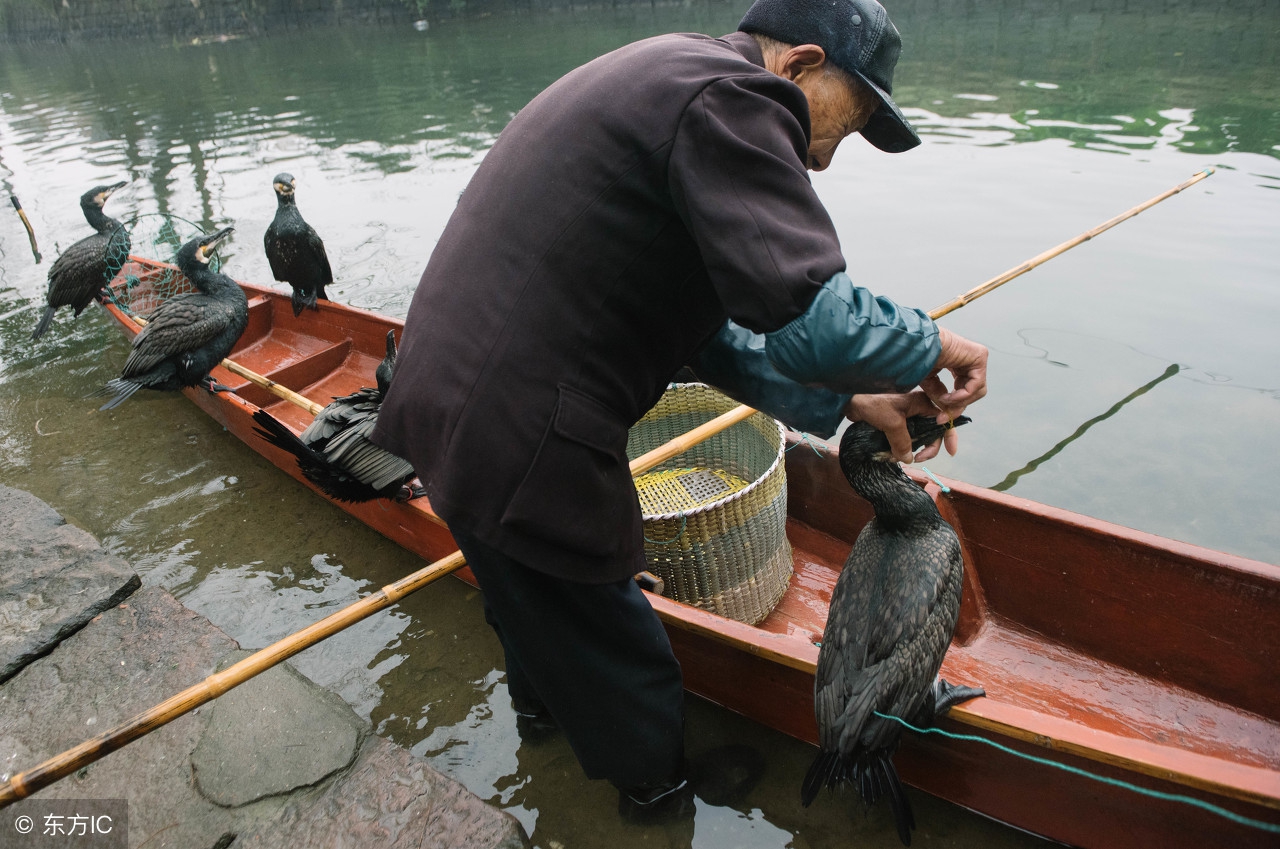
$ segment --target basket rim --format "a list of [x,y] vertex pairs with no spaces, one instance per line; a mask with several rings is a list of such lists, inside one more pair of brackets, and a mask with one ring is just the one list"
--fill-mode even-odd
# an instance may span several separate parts
[[[757,409],[753,415],[731,426],[749,426],[750,419],[760,415],[772,421],[778,433],[779,443],[772,462],[769,467],[746,486],[710,502],[691,509],[658,514],[642,513],[642,521],[664,521],[693,516],[716,509],[731,502],[745,498],[770,478],[784,459],[786,446],[785,429],[780,421]],[[692,382],[670,384],[668,391],[688,387],[705,388],[717,393],[729,400],[734,400],[708,384]]]

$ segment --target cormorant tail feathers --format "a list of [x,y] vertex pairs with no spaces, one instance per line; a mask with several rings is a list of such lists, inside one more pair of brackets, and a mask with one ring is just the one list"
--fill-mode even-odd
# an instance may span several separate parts
[[841,759],[838,752],[820,750],[811,764],[807,772],[801,787],[801,799],[803,807],[808,807],[814,800],[823,786],[832,786],[839,782],[834,775],[839,768]]
[[340,501],[353,502],[367,501],[378,496],[378,492],[368,485],[361,482],[352,474],[338,467],[323,455],[304,442],[286,426],[266,411],[259,409],[253,413],[253,420],[260,426],[254,432],[272,444],[294,455],[305,478],[330,497]]
[[116,378],[111,380],[101,389],[93,394],[99,396],[116,393],[111,399],[100,407],[99,411],[104,411],[114,409],[128,399],[141,388],[143,384],[122,378]]
[[882,796],[887,796],[899,837],[903,845],[910,846],[912,832],[915,827],[914,815],[909,799],[893,764],[890,753],[882,751],[870,752],[865,751],[846,757],[835,751],[820,751],[810,766],[801,787],[802,806],[809,806],[823,786],[834,788],[845,782],[853,783],[864,803],[869,806],[875,804]]
[[300,316],[303,310],[307,308],[318,311],[319,308],[316,301],[317,293],[307,292],[294,288],[291,295],[291,303],[293,312],[296,317]]
[[56,311],[56,307],[52,306],[47,306],[39,322],[31,335],[31,341],[37,341],[48,329]]

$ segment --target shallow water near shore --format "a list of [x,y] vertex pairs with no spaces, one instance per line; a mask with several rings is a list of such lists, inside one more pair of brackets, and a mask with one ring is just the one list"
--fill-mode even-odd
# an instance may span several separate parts
[[[957,457],[929,462],[931,471],[1176,539],[1280,563],[1280,455],[1271,446],[1280,432],[1280,293],[1280,10],[1273,5],[1135,12],[1125,3],[998,2],[956,7],[921,1],[890,6],[906,43],[894,93],[925,139],[918,151],[889,157],[852,138],[814,182],[836,221],[854,279],[907,304],[930,308],[1212,166],[1212,177],[940,322],[991,348],[991,396],[974,407]],[[88,395],[119,372],[128,344],[100,310],[60,314],[42,342],[30,343],[52,258],[87,232],[76,198],[92,184],[131,179],[107,208],[118,219],[160,212],[238,232],[222,253],[226,271],[243,280],[271,281],[260,238],[275,210],[270,178],[282,170],[297,177],[299,209],[324,238],[338,278],[332,298],[402,317],[430,251],[470,174],[513,113],[561,73],[627,41],[665,31],[729,32],[743,8],[719,3],[503,16],[438,23],[429,30],[320,29],[196,46],[146,43],[6,48],[0,56],[0,187],[22,199],[45,259],[36,266],[18,216],[0,211],[0,482],[32,491],[135,565],[147,585],[163,585],[248,648],[262,647],[420,566],[422,562],[308,493],[181,398],[144,393],[106,415]],[[538,847],[691,846],[706,849],[899,845],[886,807],[864,813],[847,793],[800,808],[797,790],[813,749],[691,698],[687,739],[694,754],[733,741],[761,749],[769,768],[745,804],[735,809],[701,805],[691,825],[643,830],[618,823],[609,786],[586,781],[563,739],[523,747],[515,734],[496,641],[483,622],[478,593],[454,579],[440,583],[294,659],[303,673],[341,693],[374,727],[520,819]],[[916,792],[917,846],[1024,846],[1037,840]]]

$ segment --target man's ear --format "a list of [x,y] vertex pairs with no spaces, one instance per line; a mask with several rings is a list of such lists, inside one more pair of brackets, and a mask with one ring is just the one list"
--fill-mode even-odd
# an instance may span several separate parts
[[826,69],[826,54],[822,47],[814,44],[803,44],[790,47],[780,58],[780,71],[779,75],[799,85],[822,76]]

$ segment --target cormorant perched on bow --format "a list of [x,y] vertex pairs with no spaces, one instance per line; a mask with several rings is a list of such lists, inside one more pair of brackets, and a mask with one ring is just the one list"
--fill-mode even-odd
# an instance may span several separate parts
[[317,299],[326,299],[325,286],[333,283],[333,277],[323,242],[313,228],[302,218],[295,201],[295,178],[289,173],[279,173],[273,180],[273,188],[277,195],[278,206],[273,220],[264,234],[264,248],[275,279],[289,284],[293,290],[291,300],[294,316],[299,316],[304,308],[318,310]]
[[47,306],[31,336],[31,340],[37,340],[48,330],[57,308],[70,305],[77,317],[91,301],[99,297],[109,278],[107,256],[116,254],[122,261],[132,247],[128,231],[117,221],[104,213],[103,208],[108,198],[127,183],[120,182],[113,185],[96,186],[81,196],[80,205],[86,220],[97,232],[74,243],[55,260],[48,274]]
[[[941,516],[930,495],[915,484],[892,458],[886,436],[866,423],[853,423],[842,437],[839,457],[842,470],[856,492],[872,504],[876,514],[859,535],[833,590],[815,678],[815,708],[821,747],[803,782],[801,797],[807,807],[823,786],[835,787],[847,780],[856,784],[865,803],[870,804],[887,794],[901,841],[909,846],[914,822],[910,804],[892,762],[902,730],[900,723],[874,715],[878,713],[899,717],[921,728],[953,705],[985,693],[979,689],[953,686],[936,677],[957,622],[961,596],[963,565],[958,537]],[[938,425],[932,417],[916,416],[907,420],[915,450],[939,440],[950,425]],[[957,426],[971,421],[963,415],[954,421]]]
[[405,460],[373,444],[368,438],[375,427],[381,403],[393,377],[396,351],[393,331],[387,331],[386,356],[375,371],[377,388],[362,388],[351,394],[334,400],[316,415],[315,420],[298,436],[263,409],[252,415],[259,426],[257,433],[274,445],[295,455],[305,477],[333,499],[349,502],[362,502],[384,497],[405,500],[422,494],[421,486],[406,487],[415,476],[412,466]]
[[136,336],[120,377],[109,382],[100,394],[116,393],[114,397],[99,409],[106,410],[116,407],[141,388],[170,391],[203,383],[211,392],[226,390],[211,378],[210,371],[226,357],[247,326],[248,320],[247,298],[242,290],[229,276],[209,269],[210,254],[235,230],[229,227],[210,235],[189,240],[178,252],[176,264],[198,291],[176,295],[163,302],[151,315],[146,325]]

